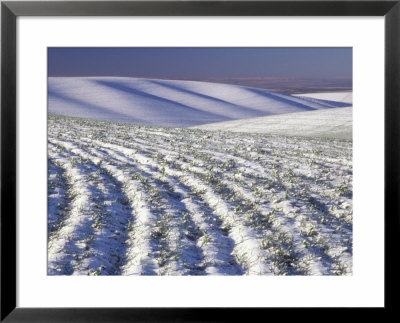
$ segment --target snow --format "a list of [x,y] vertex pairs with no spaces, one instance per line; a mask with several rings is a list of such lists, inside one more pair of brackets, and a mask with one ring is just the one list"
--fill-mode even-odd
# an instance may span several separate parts
[[350,106],[346,103],[298,97],[270,90],[260,89],[235,85],[204,82],[168,80],[145,79],[124,77],[48,77],[48,112],[61,115],[140,124],[173,127],[187,127],[218,122],[271,115]]
[[353,93],[348,91],[346,92],[331,92],[311,93],[306,93],[293,95],[303,98],[312,98],[322,100],[326,100],[340,102],[352,104],[353,102]]
[[222,130],[226,131],[256,133],[295,136],[320,137],[335,138],[352,139],[352,107],[347,108],[336,108],[277,115],[237,120],[209,124],[192,127],[194,129],[212,130],[217,131]]
[[290,95],[275,91],[234,85],[204,82],[148,79],[121,77],[49,77],[48,82],[48,275],[352,275],[352,93],[329,93]]
[[[49,192],[49,216],[48,275],[352,275],[352,140],[274,136],[264,134],[157,127],[56,116],[50,114],[48,124]],[[331,109],[326,111],[347,110],[343,109]]]

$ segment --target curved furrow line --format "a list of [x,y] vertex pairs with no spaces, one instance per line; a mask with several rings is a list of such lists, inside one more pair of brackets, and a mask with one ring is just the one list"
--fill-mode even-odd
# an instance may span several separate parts
[[[270,152],[263,151],[263,154],[260,154],[256,149],[244,158],[237,153],[215,152],[211,150],[207,150],[203,149],[198,152],[209,154],[212,154],[213,158],[219,160],[223,162],[227,160],[232,160],[236,162],[238,168],[243,167],[245,168],[246,172],[255,174],[260,175],[264,177],[268,175],[266,171],[270,169],[276,165],[280,165],[284,171],[285,170],[295,168],[300,168],[298,166],[307,164],[308,160],[299,158],[298,156],[294,156],[293,159],[289,158],[286,154],[280,154],[278,162],[274,162],[271,158],[265,159],[265,153],[269,154],[269,157],[277,158],[279,156],[274,155]],[[321,170],[331,169],[328,164],[316,173],[321,174]],[[280,160],[284,159],[286,163],[281,164]],[[290,167],[285,165],[291,165]]]
[[[161,225],[166,219],[167,234],[165,235],[166,241],[166,245],[167,265],[164,269],[164,274],[197,275],[204,275],[206,265],[204,255],[199,240],[203,237],[199,227],[196,226],[190,214],[190,210],[184,200],[185,196],[174,187],[170,185],[169,181],[153,178],[149,181],[151,185],[156,185],[158,190],[158,196],[161,200],[163,215],[160,219]],[[149,175],[148,173],[143,175]]]
[[[160,158],[162,154],[166,160],[175,158],[180,156],[183,160],[183,162],[178,158],[174,160],[174,162],[184,164],[186,165],[186,160],[196,163],[200,168],[204,166],[204,162],[199,162],[199,160],[189,154],[182,156],[179,152],[167,150],[161,147],[154,147],[153,142],[151,145],[147,144],[139,144],[135,143],[136,144],[124,143],[124,148],[141,150],[139,151],[143,154],[148,158],[154,158],[154,156]],[[254,167],[258,165],[253,165],[249,164],[245,159],[237,158],[238,160],[246,162],[243,166],[247,168],[247,169],[251,168],[256,168],[256,172],[267,176],[267,175],[262,167]],[[213,156],[213,158],[221,161],[222,165],[231,168],[233,163],[230,160],[226,161],[226,158],[218,157]],[[131,153],[131,157],[135,155],[135,153]],[[141,161],[145,160],[143,157]]]
[[[331,226],[332,230],[336,226],[344,226],[349,233],[352,228],[351,223],[347,223],[343,217],[337,216],[333,213],[333,205],[342,206],[347,209],[350,209],[350,204],[346,202],[348,199],[344,197],[341,193],[334,191],[322,181],[300,174],[296,172],[292,172],[290,176],[279,179],[282,187],[286,194],[294,197],[299,202],[304,202],[305,205],[309,205],[314,209],[323,212],[326,225]],[[259,178],[259,182],[263,184],[263,179]],[[328,198],[330,201],[326,202]]]
[[188,187],[172,176],[168,175],[167,179],[171,186],[175,188],[175,191],[182,195],[182,203],[186,204],[186,208],[189,212],[184,218],[183,222],[188,229],[185,233],[190,240],[191,229],[194,225],[196,231],[200,233],[201,237],[197,240],[197,244],[202,250],[204,257],[204,271],[206,274],[219,275],[239,275],[243,274],[243,270],[236,261],[232,254],[234,247],[234,241],[228,237],[227,232],[222,227],[222,222],[209,206],[205,204],[202,198]]
[[[71,167],[80,169],[81,173],[85,174],[81,179],[87,183],[88,190],[85,192],[75,192],[76,195],[85,194],[89,204],[91,220],[85,222],[87,225],[85,234],[88,236],[85,242],[79,241],[75,243],[77,248],[85,249],[82,256],[76,255],[75,258],[80,261],[79,270],[86,270],[86,274],[103,275],[116,275],[120,274],[120,267],[124,262],[124,258],[120,256],[126,254],[126,241],[128,237],[128,223],[133,219],[132,214],[132,210],[121,188],[121,184],[115,181],[102,169],[98,167],[87,159],[76,153],[71,149],[67,152],[71,160]],[[57,141],[56,146],[65,148],[61,142]],[[79,231],[85,231],[85,227],[81,227]]]
[[192,189],[200,194],[205,202],[222,221],[222,226],[227,230],[229,235],[235,243],[233,251],[237,261],[244,270],[245,274],[255,274],[264,275],[273,274],[265,261],[268,257],[267,252],[259,247],[259,238],[254,230],[248,227],[245,223],[234,211],[234,207],[228,202],[210,186],[204,183],[204,181],[191,174],[178,170],[168,169],[170,175],[174,174],[182,179],[182,182]]
[[[255,234],[252,230],[242,223],[243,221],[238,218],[233,219],[231,206],[228,207],[224,200],[214,195],[212,189],[204,185],[203,181],[195,178],[189,174],[177,169],[173,169],[166,165],[162,166],[151,160],[151,156],[140,156],[135,150],[135,160],[137,161],[142,159],[147,163],[147,167],[154,167],[153,172],[157,173],[157,169],[160,173],[164,173],[172,177],[177,179],[204,201],[208,210],[212,210],[211,219],[217,222],[219,217],[224,231],[229,231],[229,236],[233,241],[235,245],[232,252],[235,254],[238,264],[240,262],[241,266],[245,265],[248,269],[243,270],[250,274],[261,274],[272,273],[263,261],[265,259],[264,252],[259,248]],[[130,155],[128,148],[122,148],[118,146],[110,144],[103,145],[109,147],[115,150]],[[233,266],[233,270],[237,273],[244,272],[240,269],[236,269]],[[125,157],[124,162],[129,162],[129,157]],[[235,265],[235,261],[230,260],[231,266]],[[205,239],[209,240],[208,231]],[[219,232],[217,238],[222,238]],[[218,218],[212,218],[215,214]],[[207,190],[206,195],[203,189]]]
[[347,268],[353,267],[348,263],[352,253],[352,210],[351,205],[347,202],[341,202],[342,198],[336,198],[336,203],[330,196],[327,198],[324,193],[324,188],[309,183],[307,179],[301,178],[297,183],[296,189],[291,188],[291,183],[282,181],[283,188],[286,189],[286,193],[281,192],[279,200],[283,210],[289,209],[289,214],[291,205],[298,205],[302,206],[296,219],[301,230],[303,236],[312,236],[312,243],[308,244],[318,247],[322,256],[326,255],[333,259],[332,268],[340,267],[339,271],[341,275]]
[[[168,175],[165,167],[153,162],[144,166],[127,156],[131,155],[127,149],[115,145],[108,149],[106,143],[102,149],[104,155],[113,155],[113,159],[128,165],[135,165],[146,178],[151,178],[149,183],[154,184],[159,188],[162,188],[160,192],[169,208],[170,218],[173,219],[170,227],[177,228],[177,233],[172,235],[173,238],[180,237],[179,241],[175,242],[174,253],[178,262],[183,262],[185,268],[189,269],[188,274],[193,275],[204,274],[228,274],[232,275],[241,274],[242,270],[231,255],[234,243],[220,228],[221,224],[219,219],[190,188],[179,182],[176,177]],[[200,264],[198,260],[194,263],[193,258],[193,254],[201,254],[203,259]],[[178,249],[175,245],[180,244]]]
[[50,240],[50,236],[55,232],[62,226],[65,219],[68,213],[69,207],[69,197],[67,196],[68,186],[66,182],[65,173],[61,166],[60,166],[58,162],[49,157],[48,160],[48,240]]
[[[322,273],[327,274],[339,264],[339,267],[345,267],[352,268],[347,264],[351,255],[351,246],[352,226],[331,215],[326,203],[318,202],[318,208],[319,212],[323,211],[323,216],[315,212],[314,208],[319,198],[314,196],[314,190],[307,189],[307,183],[303,180],[301,186],[294,193],[289,183],[282,182],[283,188],[274,193],[275,197],[271,206],[275,210],[281,211],[278,215],[277,220],[285,227],[291,227],[290,232],[297,232],[297,245],[301,242],[309,249],[309,253],[323,261],[325,265],[321,267],[316,264],[312,266],[318,271],[324,267],[330,267],[329,272],[323,269]],[[245,181],[240,183],[239,188],[247,187],[251,190],[257,189],[259,185],[263,185],[262,180],[258,180],[253,183],[249,178]],[[312,274],[318,274],[314,269]],[[306,192],[304,197],[302,192]],[[299,202],[305,202],[299,205]],[[261,201],[259,204],[264,205]],[[277,187],[277,185],[272,186]]]
[[[248,171],[252,168],[254,168],[252,164],[253,163],[248,163],[246,159],[242,159],[238,161],[241,162],[245,162],[245,171],[242,175],[241,173],[240,176],[248,176],[252,177],[256,175],[255,173],[259,174],[261,178],[263,178],[267,177],[268,181],[271,177],[265,170],[271,167],[271,166],[275,167],[277,165],[271,164],[273,165],[268,165],[268,164],[262,167],[258,166],[257,165],[258,169],[255,171],[257,172]],[[171,154],[170,152],[166,152],[161,149],[159,149],[158,153],[162,152],[163,153],[167,154],[167,153]],[[193,158],[187,155],[186,159],[193,160]],[[322,189],[320,190],[316,190],[320,192],[322,193],[326,190]],[[327,184],[326,182],[322,184],[326,185],[324,186],[328,185],[329,187],[329,183]],[[291,171],[293,169],[287,169],[287,171]],[[320,179],[324,181],[324,178]],[[222,157],[218,159],[222,159]],[[201,163],[200,166],[202,166]],[[226,163],[228,162],[223,162]]]
[[[309,240],[309,237],[304,236],[293,221],[287,219],[284,224],[282,222],[284,218],[280,218],[279,224],[275,227],[285,227],[290,230],[286,230],[295,233],[292,237],[294,237],[294,243],[290,244],[287,243],[287,236],[282,233],[282,230],[275,230],[275,236],[280,236],[285,238],[283,244],[275,241],[274,246],[287,244],[292,249],[289,254],[284,255],[285,248],[280,248],[280,257],[281,259],[283,254],[287,259],[291,258],[291,263],[286,262],[284,263],[293,266],[293,263],[298,263],[305,262],[304,259],[307,258],[307,263],[311,263],[312,273],[317,275],[326,274],[330,274],[330,268],[334,262],[333,260],[326,257],[322,258],[321,253],[318,248],[309,249],[309,254],[311,250],[312,259],[309,255],[305,257],[298,256],[305,254],[305,245],[308,247],[311,243],[306,241]],[[245,197],[240,199],[236,199],[236,205],[249,204],[244,200],[250,200],[250,204],[254,205],[255,201],[250,192],[244,190],[243,187],[247,187],[247,183],[240,183],[244,185],[239,186],[231,181],[222,180],[221,182],[225,182],[225,191],[228,188],[232,188]],[[223,171],[218,174],[215,167],[214,172],[215,177],[222,176],[229,177],[229,173]],[[253,225],[257,223],[253,216],[248,223],[249,225]],[[304,271],[304,266],[300,265],[298,269],[300,272]],[[203,170],[197,173],[199,176],[204,175]],[[250,185],[252,190],[257,185]],[[266,235],[270,236],[271,232],[267,232]],[[260,213],[254,211],[253,215]],[[327,245],[323,245],[322,248],[325,249]],[[277,272],[282,273],[282,268]],[[197,171],[193,169],[189,169],[193,172]],[[279,268],[282,265],[278,262]],[[268,214],[265,210],[263,214]],[[267,237],[268,240],[272,240],[268,237]]]
[[[158,212],[158,216],[156,222],[156,229],[153,233],[153,237],[157,241],[159,248],[159,256],[158,260],[160,267],[160,274],[165,275],[200,275],[204,274],[204,257],[201,248],[194,243],[200,238],[199,232],[188,216],[189,211],[181,200],[182,196],[171,187],[167,181],[159,179],[148,166],[136,165],[134,166],[140,171],[134,175],[144,181],[157,205],[153,212]],[[130,162],[119,156],[115,159],[123,160],[123,164]],[[190,229],[189,234],[185,234],[186,229]],[[112,154],[112,151],[107,152]]]
[[[128,230],[127,245],[124,257],[124,263],[121,267],[121,275],[157,275],[160,269],[156,259],[159,252],[156,241],[152,236],[156,230],[156,222],[157,218],[156,213],[153,212],[151,204],[151,197],[139,180],[134,180],[131,175],[132,171],[130,169],[120,168],[109,162],[103,162],[104,159],[82,150],[73,143],[68,142],[68,147],[81,157],[100,167],[116,181],[120,183],[122,191],[126,197],[126,202],[130,205],[133,210],[133,222],[128,222],[127,226]],[[63,145],[63,141],[58,141],[59,145]]]
[[[146,139],[147,134],[146,131],[147,127],[139,127],[131,126],[128,128],[136,134],[134,135],[128,136],[128,139],[137,140],[138,137],[143,137],[145,141],[144,142],[150,138],[147,138]],[[168,135],[171,137],[176,133],[176,135],[175,135],[177,139],[185,139],[181,136],[185,136],[186,132],[191,132],[187,131],[182,133],[182,131],[177,131],[174,129],[167,129],[172,133]],[[151,138],[153,140],[152,143],[156,144],[157,142],[157,137],[153,136]],[[180,141],[184,142],[181,140],[177,142],[177,140],[173,140],[175,145],[180,145]],[[159,141],[161,145],[165,145],[165,141],[162,140],[158,140]],[[290,153],[292,151],[292,147],[286,151]],[[253,136],[250,138],[255,139],[253,138],[258,139],[257,136]],[[297,142],[292,139],[291,140],[293,141],[292,145],[293,145]],[[273,139],[275,137],[269,137],[269,140]],[[315,143],[312,144],[321,144],[317,142]],[[123,126],[127,127],[127,124]],[[224,145],[224,142],[220,143]],[[127,140],[126,136],[124,139]],[[151,130],[150,133],[152,132]],[[288,140],[287,138],[286,141]]]
[[[319,242],[324,240],[323,239],[325,238],[320,238],[318,244],[315,244],[317,243],[310,241],[306,241],[310,239],[309,237],[305,236],[304,232],[308,232],[312,229],[305,230],[307,231],[302,230],[301,229],[300,234],[301,232],[303,237],[298,236],[296,245],[297,244],[302,250],[302,245],[306,245],[309,250],[311,245],[315,246],[319,244],[319,248],[315,247],[312,248],[311,253],[320,260],[324,262],[323,266],[318,265],[318,261],[314,261],[313,259],[308,260],[315,263],[316,264],[311,267],[315,268],[313,270],[313,274],[325,274],[329,273],[329,270],[327,270],[327,267],[332,267],[333,262],[330,258],[326,259],[327,257],[326,256],[329,256],[329,251],[327,255],[326,251],[328,251],[333,248],[329,248],[326,243],[323,244]],[[326,232],[326,230],[325,226],[321,226],[317,221],[313,226],[315,229],[315,225],[322,227]],[[332,236],[336,236],[336,234],[333,228],[331,228],[331,232],[330,235]],[[334,240],[341,241],[341,238],[337,238]],[[293,230],[296,225],[291,225],[291,226]],[[341,249],[345,251],[347,247],[343,248]],[[304,244],[300,244],[300,239],[301,237],[301,241]],[[306,217],[306,219],[310,220],[310,217]],[[322,249],[325,253],[323,254],[321,252]],[[326,257],[321,257],[321,254],[325,256]],[[281,191],[284,191],[284,188],[282,188]],[[313,218],[313,220],[319,220],[314,218]],[[326,236],[326,234],[324,235],[320,235],[322,236]],[[334,257],[338,257],[335,254]],[[315,232],[317,231],[313,231],[311,232]],[[336,247],[339,248],[340,251],[340,247]],[[300,223],[302,223],[301,220]],[[321,192],[323,191],[322,189]],[[298,223],[300,222],[295,222]]]
[[95,196],[94,199],[99,207],[97,212],[95,223],[96,234],[93,243],[93,249],[104,250],[104,256],[108,258],[109,265],[98,265],[104,270],[104,274],[113,275],[121,275],[121,268],[126,262],[125,256],[127,251],[127,242],[129,235],[129,223],[132,223],[134,219],[134,213],[129,201],[128,197],[124,194],[121,183],[117,181],[104,169],[92,164],[93,173],[91,174],[98,184],[98,190],[100,194]]
[[323,275],[330,274],[330,260],[322,259],[319,250],[311,250],[305,246],[304,241],[309,239],[309,237],[302,236],[302,232],[293,218],[299,213],[299,209],[291,206],[283,208],[275,201],[256,198],[254,189],[257,185],[239,185],[231,180],[227,179],[221,179],[220,181],[234,192],[236,192],[235,204],[241,206],[242,216],[247,218],[248,224],[260,232],[262,248],[267,249],[271,255],[269,262],[273,264],[273,269],[276,274],[303,275],[312,270],[312,275]]
[[[268,174],[267,170],[276,165],[268,161],[267,164],[261,164],[259,160],[255,156],[255,159],[247,158],[249,159],[242,158],[236,155],[216,152],[206,150],[202,150],[203,153],[213,154],[212,158],[220,161],[223,165],[232,164],[232,160],[238,164],[235,167],[239,168],[244,166],[245,174],[250,174],[251,176],[258,175],[265,178],[271,179],[270,173]],[[170,155],[171,157],[175,157],[179,156],[179,153],[171,151],[166,150],[161,147],[154,147],[152,142],[152,148],[149,147],[149,145],[140,145],[140,148],[149,152],[153,152],[162,153],[165,155]],[[185,158],[193,162],[197,159],[186,154]],[[317,174],[321,175],[321,171],[318,169]],[[198,165],[202,167],[202,162]],[[196,152],[197,155],[200,152]],[[325,178],[321,178],[322,181]],[[325,184],[329,186],[329,183]],[[330,188],[333,188],[332,184]],[[322,172],[327,172],[323,170]],[[299,162],[298,160],[295,162]],[[292,164],[292,168],[294,167]]]
[[[190,222],[187,216],[183,222],[183,218],[189,213],[184,204],[174,198],[172,187],[168,187],[166,182],[162,182],[157,176],[149,175],[155,171],[148,166],[135,165],[136,171],[141,172],[131,176],[139,176],[145,185],[149,186],[152,193],[153,203],[157,202],[157,210],[158,214],[155,225],[156,228],[152,235],[158,246],[158,263],[160,267],[160,274],[202,274],[202,266],[203,258],[201,250],[195,243],[185,237],[183,233],[184,229],[181,224]],[[106,148],[100,149],[96,147],[90,152],[103,160],[107,157],[111,160],[120,162],[117,166],[125,165],[129,163],[134,165],[133,161],[125,158]],[[199,230],[195,230],[195,232],[191,232],[190,237],[198,236],[196,240],[200,239]]]
[[[223,163],[230,159],[234,160],[240,164],[244,167],[253,169],[259,173],[265,173],[264,168],[258,165],[251,163],[247,160],[238,156],[221,153],[216,151],[208,150],[195,150],[192,146],[191,148],[194,153],[186,152],[185,158],[191,161],[196,161],[196,157],[191,156],[201,153],[206,154],[211,154],[213,159],[217,159]],[[133,145],[134,145],[143,152],[146,152],[150,154],[155,153],[159,153],[173,157],[177,157],[180,155],[179,151],[168,150],[164,148],[166,144],[158,144],[153,142],[149,146],[149,141],[141,140],[135,137]],[[132,148],[132,144],[129,144],[121,141],[121,144],[126,145]]]
[[83,170],[76,163],[69,159],[67,154],[54,152],[53,149],[49,149],[49,156],[58,162],[60,166],[64,169],[70,187],[68,194],[71,199],[69,213],[63,225],[51,238],[48,245],[48,275],[59,275],[86,274],[87,268],[82,268],[82,259],[91,256],[90,252],[85,247],[90,245],[91,239],[93,235],[93,214],[90,197],[92,192],[92,187],[86,180]]
[[[240,152],[241,154],[251,152],[261,152],[266,153],[269,155],[277,153],[280,155],[285,155],[289,158],[298,159],[299,155],[308,158],[313,157],[313,154],[307,157],[308,152],[324,152],[324,154],[329,156],[333,152],[332,147],[328,146],[326,147],[315,144],[311,146],[304,145],[304,141],[302,141],[300,145],[296,140],[288,144],[282,144],[282,140],[281,138],[277,141],[275,137],[271,136],[264,136],[260,138],[253,138],[254,140],[240,146],[229,145],[225,145],[225,153],[235,153],[235,155]],[[202,148],[214,150],[219,145],[215,144],[212,144]],[[268,142],[264,142],[267,137]],[[250,153],[249,158],[253,157]],[[337,150],[341,152],[341,150]]]
[[322,251],[322,256],[326,256],[333,260],[332,266],[334,273],[340,275],[351,274],[352,270],[352,225],[345,222],[340,222],[336,217],[331,215],[325,204],[316,201],[311,192],[308,200],[312,199],[314,202],[307,203],[306,206],[308,210],[303,210],[302,213],[305,217],[301,219],[299,217],[298,221],[307,221],[302,223],[304,234],[308,236],[310,235],[315,236],[313,243]]
[[[238,262],[247,274],[273,274],[265,261],[266,257],[266,252],[259,247],[260,243],[259,239],[253,229],[246,225],[245,221],[234,212],[234,207],[228,202],[210,186],[204,182],[204,178],[199,178],[193,174],[188,173],[180,168],[171,169],[170,165],[163,165],[164,172],[181,180],[181,182],[201,196],[204,201],[222,221],[222,224],[225,230],[229,230],[229,236],[234,240],[235,244],[233,252]],[[157,168],[157,163],[154,162],[152,166]],[[119,149],[116,145],[113,149]],[[136,157],[139,155],[136,153]],[[149,156],[144,158],[150,158]]]
[[[306,202],[311,202],[304,199],[310,195],[313,195],[313,199],[319,200],[323,201],[324,198],[333,199],[332,202],[342,199],[343,193],[336,187],[327,184],[326,180],[323,178],[321,179],[304,175],[295,171],[290,168],[284,171],[279,167],[272,172],[272,177],[262,176],[263,175],[250,174],[246,171],[240,175],[244,178],[236,177],[234,180],[245,186],[249,186],[249,182],[258,189],[259,187],[268,188],[273,188],[274,191],[283,192],[293,194],[297,197],[301,197]],[[339,221],[337,217],[331,217],[330,219],[333,223]],[[345,192],[349,191],[347,185],[344,185]],[[342,203],[348,208],[350,204]],[[325,206],[330,206],[320,202]]]
[[[242,166],[246,167],[247,171],[247,172],[252,168],[257,167],[256,172],[263,175],[264,176],[266,176],[265,169],[269,167],[271,165],[267,164],[263,166],[257,165],[256,164],[255,166],[253,162],[250,162],[246,159],[245,159],[235,156],[237,155],[233,156],[235,159],[236,157],[240,164],[244,162],[244,165]],[[224,154],[221,155],[221,152],[219,158],[221,161],[224,156]],[[142,147],[142,149],[146,149],[149,150],[151,149]],[[162,147],[160,150],[160,147],[157,147],[161,152],[162,151]],[[168,152],[173,155],[174,153],[172,152]],[[156,149],[152,148],[153,151],[156,151],[154,150]],[[178,153],[175,153],[175,157],[177,154]],[[191,157],[189,156],[188,158],[190,159]]]
[[[276,206],[270,201],[261,201],[257,199],[251,189],[246,189],[245,186],[239,186],[223,173],[216,173],[211,180],[213,187],[218,187],[218,192],[227,200],[234,202],[235,207],[234,211],[240,218],[244,219],[246,226],[251,227],[256,232],[259,239],[260,247],[268,251],[268,257],[266,261],[271,264],[271,270],[276,274],[303,274],[308,271],[309,263],[313,264],[313,274],[329,274],[329,264],[321,259],[319,254],[315,251],[306,249],[303,243],[304,239],[301,237],[300,232],[295,223],[284,217],[278,212]],[[202,173],[197,176],[204,176]],[[225,179],[221,179],[224,175]]]
[[[190,263],[187,267],[194,270],[200,267],[194,263],[201,263],[201,253],[196,246],[184,245],[182,242],[182,235],[179,229],[180,219],[186,210],[174,209],[177,205],[167,205],[164,183],[158,180],[151,175],[153,171],[147,164],[141,167],[137,164],[130,162],[125,158],[121,160],[123,156],[105,147],[101,148],[95,147],[90,149],[90,154],[101,160],[108,160],[103,164],[107,167],[111,165],[117,169],[120,169],[129,164],[128,172],[131,178],[140,182],[144,191],[149,194],[149,211],[155,215],[154,225],[150,233],[153,244],[153,255],[157,262],[158,266],[157,274],[163,275],[180,274],[187,274],[188,270],[182,264]],[[190,262],[187,256],[191,254],[189,251],[192,251]],[[86,150],[85,154],[89,154]]]
[[[287,219],[295,220],[296,225],[300,230],[300,235],[303,240],[303,244],[314,254],[321,259],[334,271],[337,266],[351,268],[351,265],[347,264],[351,255],[351,246],[352,226],[330,214],[330,212],[324,202],[318,202],[318,209],[319,213],[315,213],[315,207],[318,197],[313,197],[313,190],[309,189],[304,181],[301,181],[302,185],[294,193],[288,184],[282,181],[282,185],[287,188],[278,193],[272,205],[274,209],[278,210],[287,215],[286,217],[278,217],[279,221]],[[259,185],[263,182],[258,181]],[[241,183],[245,187],[245,183]],[[323,211],[323,215],[319,214]]]
[[[278,190],[278,192],[289,192],[304,191],[308,193],[311,191],[314,195],[316,199],[321,200],[327,197],[326,194],[331,191],[337,188],[326,182],[324,178],[321,179],[304,175],[292,170],[292,168],[286,168],[285,172],[279,165],[274,165],[270,168],[274,169],[271,176],[267,176],[267,173],[256,174],[247,170],[249,169],[244,170],[239,176],[235,176],[232,180],[239,183],[243,186],[249,186],[249,182],[252,189],[262,187],[273,187],[274,191]],[[338,219],[336,218],[332,218],[332,222]],[[229,172],[226,176],[230,176]],[[217,170],[218,166],[214,168]]]
[[[300,248],[294,248],[298,250],[290,250],[290,253],[286,252],[287,260],[286,258],[285,264],[286,262],[289,266],[296,267],[293,263],[301,263],[298,259],[300,254],[299,249],[303,249],[305,248],[301,248],[303,244],[300,244]],[[261,210],[261,215],[257,217],[262,219],[260,220],[262,221],[255,221],[254,217],[252,219],[248,220],[246,224],[249,226],[253,226],[254,230],[255,229],[254,227],[255,223],[268,223],[268,221],[265,216],[265,215],[269,213],[264,211],[266,210]],[[275,246],[279,244],[280,249],[279,251],[281,252],[280,256],[282,256],[282,252],[288,251],[286,250],[290,248],[283,249],[282,247],[285,243],[281,243],[280,240],[278,243],[274,243]],[[275,237],[276,236],[285,236],[278,230],[274,230]],[[297,266],[298,268],[294,268],[296,269],[298,274],[299,271],[304,272],[304,268],[300,268],[303,266]],[[225,190],[229,187],[234,187],[229,182],[228,185],[225,185]],[[272,230],[271,229],[264,226],[262,229],[263,230],[267,229],[266,233],[267,232]],[[241,201],[235,201],[239,205],[244,202],[242,198]],[[280,271],[275,270],[275,272],[282,273],[282,269],[278,270]],[[238,216],[242,216],[245,220],[246,216],[242,214]],[[264,244],[260,240],[260,245]],[[259,229],[258,228],[259,235],[261,230]],[[224,199],[229,199],[229,196]],[[254,213],[257,214],[259,213],[258,211]],[[287,242],[289,240],[285,237]],[[291,261],[289,264],[289,257]],[[252,216],[255,216],[253,212]],[[274,255],[270,256],[273,257]]]
[[[247,273],[283,275],[288,274],[338,274],[343,275],[351,273],[352,241],[351,143],[332,141],[252,135],[204,132],[180,129],[154,128],[122,124],[117,125],[88,121],[63,119],[54,128],[55,136],[84,151],[90,151],[92,160],[102,160],[111,178],[117,181],[116,172],[123,169],[120,180],[125,184],[132,180],[140,186],[140,194],[145,193],[150,213],[155,216],[153,229],[147,229],[151,248],[147,256],[160,264],[152,274],[226,274],[229,264],[225,255],[229,255],[241,265],[234,266],[242,273]],[[240,246],[242,238],[234,232],[238,225],[253,244],[247,244],[246,248]],[[223,246],[225,252],[217,263],[209,260],[219,258],[209,247],[214,245]],[[255,262],[246,253],[249,249],[258,253]],[[136,272],[141,274],[144,270],[138,264]],[[113,174],[110,167],[117,168]],[[139,196],[138,201],[143,200],[143,196]],[[257,266],[261,262],[265,267]]]

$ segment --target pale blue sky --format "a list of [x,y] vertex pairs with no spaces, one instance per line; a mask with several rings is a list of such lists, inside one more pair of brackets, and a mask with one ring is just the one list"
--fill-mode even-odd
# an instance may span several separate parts
[[259,77],[331,79],[346,78],[347,80],[352,78],[352,48],[244,48],[237,47],[233,48],[48,48],[48,76],[127,76],[151,78],[186,79],[231,78],[255,78]]

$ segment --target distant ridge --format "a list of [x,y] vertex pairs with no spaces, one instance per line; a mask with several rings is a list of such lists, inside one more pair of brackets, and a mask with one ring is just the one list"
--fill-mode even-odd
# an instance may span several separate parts
[[352,116],[353,110],[351,106],[347,108],[340,108],[317,110],[287,114],[283,114],[270,116],[253,118],[208,124],[194,127],[192,128],[207,130],[218,131],[222,130],[224,131],[281,135],[289,136],[316,137],[343,139],[352,139]]
[[192,81],[163,80],[122,77],[48,77],[48,112],[61,115],[158,126],[177,127],[188,127],[231,120],[308,111],[349,106],[349,103],[298,97],[274,91],[227,84]]
[[294,96],[305,98],[323,100],[327,100],[346,103],[352,104],[353,100],[353,95],[352,91],[345,91],[341,92],[325,92],[313,93],[297,94]]

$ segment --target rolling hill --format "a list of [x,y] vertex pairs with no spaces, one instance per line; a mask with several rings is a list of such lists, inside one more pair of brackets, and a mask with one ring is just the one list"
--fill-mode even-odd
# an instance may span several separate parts
[[59,115],[148,125],[174,127],[187,127],[232,120],[244,119],[271,115],[310,111],[331,108],[344,107],[352,104],[347,103],[293,96],[275,91],[225,84],[221,84],[206,82],[146,79],[123,77],[48,77],[48,112]]
[[292,136],[321,137],[343,139],[352,139],[352,116],[353,110],[351,106],[346,108],[340,108],[311,111],[277,115],[245,119],[209,124],[193,127],[194,128],[206,130],[220,130],[236,132],[257,133]]

